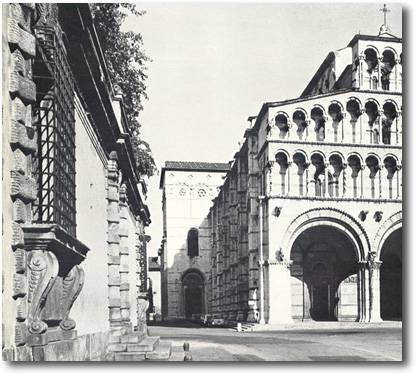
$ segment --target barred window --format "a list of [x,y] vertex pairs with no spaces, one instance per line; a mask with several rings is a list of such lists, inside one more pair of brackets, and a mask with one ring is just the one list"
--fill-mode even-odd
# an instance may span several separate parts
[[70,234],[76,236],[75,181],[75,150],[74,83],[62,40],[62,32],[57,22],[54,28],[43,25],[36,25],[35,30],[37,47],[33,70],[33,76],[37,89],[37,101],[33,108],[34,120],[37,126],[38,140],[38,153],[34,165],[34,173],[38,186],[38,195],[34,207],[34,222],[41,223],[57,223]]

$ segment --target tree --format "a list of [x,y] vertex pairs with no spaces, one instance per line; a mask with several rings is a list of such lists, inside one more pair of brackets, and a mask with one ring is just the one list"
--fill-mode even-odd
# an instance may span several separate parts
[[125,32],[121,30],[123,22],[129,13],[139,17],[146,13],[138,10],[135,4],[125,3],[92,3],[91,6],[94,22],[107,64],[112,82],[118,85],[123,93],[123,98],[133,147],[136,166],[140,174],[150,176],[155,173],[156,167],[149,144],[140,137],[140,127],[139,114],[143,107],[143,101],[148,98],[146,92],[146,63],[150,60],[143,50],[143,41],[140,33],[129,31]]

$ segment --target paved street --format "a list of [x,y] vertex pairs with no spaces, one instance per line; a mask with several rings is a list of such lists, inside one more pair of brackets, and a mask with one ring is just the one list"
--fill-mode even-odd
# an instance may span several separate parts
[[330,330],[317,329],[284,331],[238,332],[225,328],[204,328],[198,325],[185,322],[180,327],[160,326],[149,326],[149,335],[159,335],[162,340],[172,340],[174,350],[180,350],[184,341],[190,342],[193,361],[400,361],[402,357],[402,333],[401,328],[390,327],[374,328],[350,328],[346,330]]

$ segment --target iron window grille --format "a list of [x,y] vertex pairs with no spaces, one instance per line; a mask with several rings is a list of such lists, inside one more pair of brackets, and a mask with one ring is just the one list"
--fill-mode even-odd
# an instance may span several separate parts
[[37,99],[33,109],[34,120],[37,126],[38,140],[38,152],[34,165],[33,174],[37,180],[38,188],[38,194],[33,213],[33,221],[39,223],[57,223],[75,238],[76,234],[75,158],[75,126],[74,83],[62,38],[62,32],[58,26],[52,27],[42,25],[35,28],[37,51],[33,69],[33,76],[37,89]]

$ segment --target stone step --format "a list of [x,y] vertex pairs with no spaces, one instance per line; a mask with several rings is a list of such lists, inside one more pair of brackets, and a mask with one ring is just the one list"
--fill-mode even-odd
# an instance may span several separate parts
[[115,354],[115,361],[144,361],[146,358],[146,354],[142,352],[121,352]]
[[146,352],[146,359],[148,360],[165,361],[169,359],[171,355],[172,349],[172,345],[170,342],[166,341],[161,341],[152,352]]
[[131,334],[123,335],[120,338],[120,342],[126,344],[140,343],[145,337],[146,336],[142,333],[129,333]]
[[185,353],[182,347],[183,346],[174,346],[172,347],[172,351],[171,353],[168,361],[182,361],[183,363]]
[[149,352],[153,351],[159,342],[160,337],[156,336],[147,336],[141,341],[137,343],[131,343],[127,344],[127,352]]

